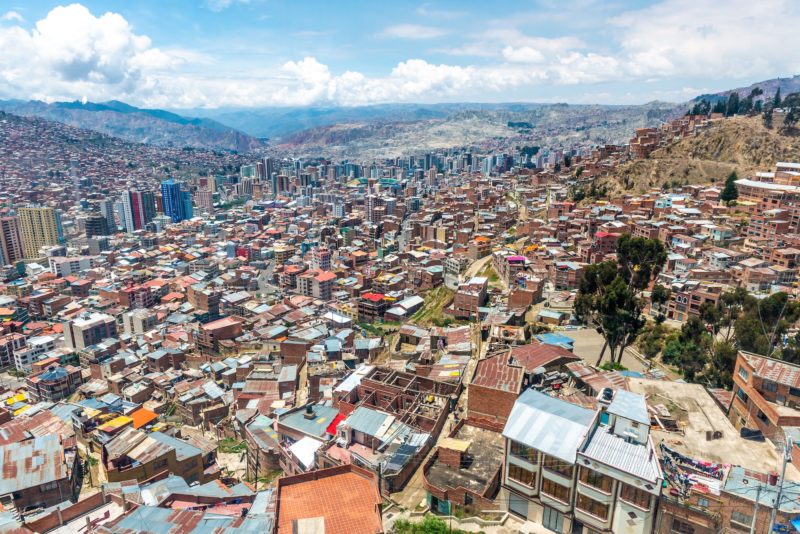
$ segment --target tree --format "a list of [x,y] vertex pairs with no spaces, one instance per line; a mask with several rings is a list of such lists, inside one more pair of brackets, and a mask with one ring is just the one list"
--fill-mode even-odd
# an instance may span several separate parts
[[764,126],[768,129],[771,129],[773,125],[773,120],[772,115],[773,109],[771,104],[766,104],[763,109],[762,118]]
[[780,108],[782,103],[781,96],[781,91],[780,87],[778,87],[775,94],[773,98],[772,104],[774,108]]
[[790,301],[787,293],[779,292],[762,299],[757,299],[749,294],[745,299],[742,307],[742,311],[734,323],[734,332],[737,346],[742,350],[772,357],[777,351],[779,356],[784,344],[783,339],[791,324],[800,319],[800,302]]
[[712,113],[718,113],[725,114],[726,108],[726,100],[721,98],[720,99],[716,101],[712,109]]
[[734,201],[738,198],[738,191],[736,183],[738,177],[735,171],[732,171],[726,180],[725,185],[720,195],[720,199],[728,204]]
[[642,294],[659,272],[666,260],[667,254],[663,244],[657,239],[634,238],[626,233],[619,238],[617,245],[617,262],[609,261],[587,266],[580,282],[575,304],[576,315],[581,319],[595,326],[605,339],[605,343],[598,360],[599,365],[607,349],[609,350],[611,363],[619,363],[626,348],[635,341],[645,323],[642,314],[644,300]]
[[734,91],[729,95],[726,106],[725,112],[725,116],[728,117],[735,115],[738,111],[739,107],[739,97],[738,93]]
[[665,304],[670,300],[671,296],[671,291],[666,287],[660,284],[655,284],[652,289],[650,299],[651,299],[651,303],[657,307],[657,309],[661,310],[664,304]]
[[668,328],[660,322],[652,322],[645,326],[637,339],[636,344],[642,355],[649,359],[653,358],[659,354],[663,348],[665,339],[668,333]]

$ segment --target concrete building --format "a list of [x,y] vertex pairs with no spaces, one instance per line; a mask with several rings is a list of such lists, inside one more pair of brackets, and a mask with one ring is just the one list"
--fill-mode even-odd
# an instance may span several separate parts
[[609,390],[611,399],[601,398],[599,410],[587,409],[533,390],[527,390],[518,399],[503,431],[506,439],[502,496],[510,512],[558,533],[581,533],[604,532],[645,534],[653,531],[656,505],[663,477],[649,434],[649,418],[644,397],[622,390]]
[[19,224],[25,258],[39,258],[41,247],[58,245],[64,243],[64,238],[60,214],[56,209],[47,207],[25,207],[18,210]]
[[0,262],[4,265],[12,265],[23,259],[22,239],[20,234],[19,221],[18,217],[2,217],[0,220]]
[[97,343],[107,338],[113,337],[117,335],[117,326],[114,318],[107,314],[99,313],[86,313],[76,318],[62,323],[64,335],[65,345],[76,350],[80,350]]

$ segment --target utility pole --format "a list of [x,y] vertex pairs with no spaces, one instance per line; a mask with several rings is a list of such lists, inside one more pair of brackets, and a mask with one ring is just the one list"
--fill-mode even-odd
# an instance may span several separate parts
[[784,452],[782,460],[782,470],[777,491],[777,495],[772,507],[768,533],[772,533],[775,522],[777,512],[780,506],[786,469],[788,463],[791,459],[791,453],[792,441],[788,436],[784,446]]
[[757,487],[756,499],[755,500],[753,516],[751,523],[750,534],[755,534],[755,528],[757,521],[759,506],[759,502],[761,490],[761,484],[759,483]]

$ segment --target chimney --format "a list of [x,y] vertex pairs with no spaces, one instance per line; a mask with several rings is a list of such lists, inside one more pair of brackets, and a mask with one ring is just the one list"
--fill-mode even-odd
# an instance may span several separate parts
[[308,404],[305,409],[304,418],[308,420],[314,419],[315,415],[313,411],[313,406],[312,404]]

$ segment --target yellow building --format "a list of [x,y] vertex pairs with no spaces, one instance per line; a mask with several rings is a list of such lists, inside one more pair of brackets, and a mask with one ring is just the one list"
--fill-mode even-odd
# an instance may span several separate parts
[[25,207],[18,210],[19,223],[22,239],[24,257],[30,259],[40,257],[40,249],[44,246],[55,246],[63,242],[63,233],[61,225],[60,215],[54,208],[42,207]]

